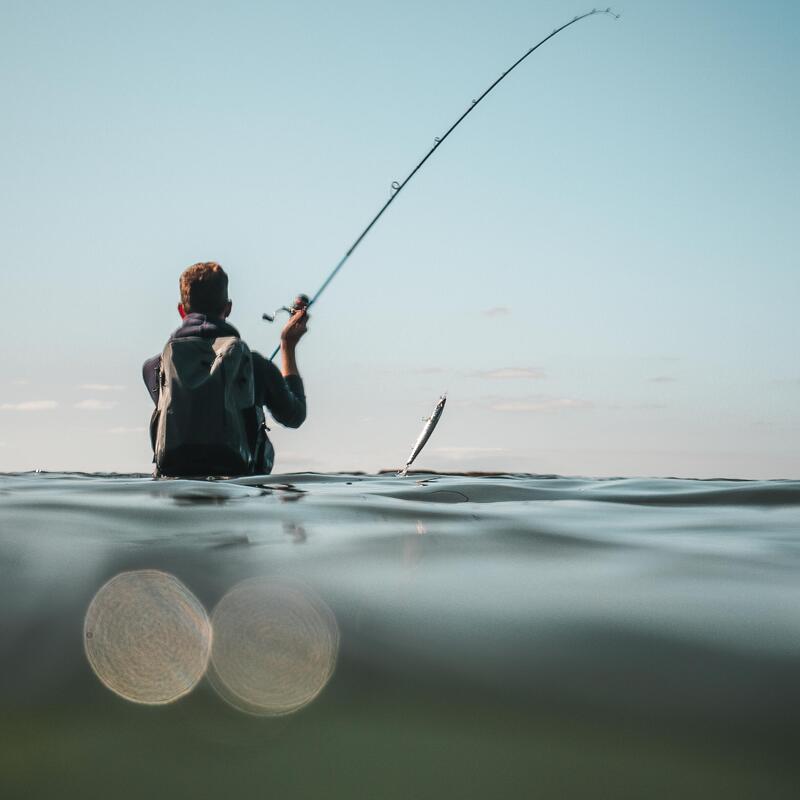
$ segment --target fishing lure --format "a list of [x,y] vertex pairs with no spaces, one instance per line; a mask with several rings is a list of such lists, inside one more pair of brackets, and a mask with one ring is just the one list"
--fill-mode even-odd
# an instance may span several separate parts
[[440,419],[444,409],[446,401],[446,394],[442,394],[433,412],[430,417],[426,418],[424,427],[413,447],[410,455],[402,470],[398,473],[398,477],[402,477],[406,475],[410,466],[422,450],[432,434]]
[[[595,9],[576,17],[555,29],[520,57],[493,82],[485,91],[472,101],[470,105],[446,131],[443,135],[434,138],[434,144],[403,181],[393,181],[389,198],[355,240],[313,296],[301,307],[308,308],[314,304],[366,236],[404,188],[425,163],[458,126],[497,85],[521,63],[543,44],[570,26],[586,18],[599,14],[607,14],[619,20],[620,15],[613,12],[611,8]],[[274,315],[263,314],[262,318],[272,323]],[[280,349],[278,345],[270,356],[270,360],[274,359]],[[284,306],[281,310],[293,311]]]

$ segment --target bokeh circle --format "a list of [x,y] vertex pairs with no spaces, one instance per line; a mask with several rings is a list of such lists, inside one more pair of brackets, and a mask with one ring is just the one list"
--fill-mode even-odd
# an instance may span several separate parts
[[210,682],[223,699],[239,710],[262,716],[278,716],[293,713],[313,701],[325,687],[334,672],[339,646],[339,631],[333,612],[319,597],[306,587],[294,581],[256,578],[241,582],[222,598],[212,613],[214,636],[208,674]]
[[175,576],[156,570],[140,570],[120,573],[101,587],[94,597],[87,611],[84,623],[84,646],[90,665],[101,682],[124,699],[139,703],[157,705],[173,702],[191,691],[206,673],[211,650],[212,632],[207,613],[195,596]]

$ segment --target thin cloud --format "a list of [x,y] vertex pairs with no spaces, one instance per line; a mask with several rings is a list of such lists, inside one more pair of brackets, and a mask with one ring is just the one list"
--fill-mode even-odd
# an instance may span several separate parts
[[493,447],[480,447],[452,446],[450,447],[440,447],[434,448],[430,451],[439,455],[447,459],[458,461],[480,456],[505,454],[512,451],[505,448]]
[[33,401],[25,401],[17,403],[6,403],[0,404],[0,410],[32,412],[51,410],[58,406],[58,402],[51,400],[35,400]]
[[16,378],[11,381],[11,384],[17,386],[25,386],[29,384],[29,380],[25,378]]
[[291,468],[299,467],[301,471],[310,471],[315,467],[320,468],[324,467],[324,462],[319,459],[307,456],[307,454],[293,451],[285,451],[277,454],[276,462],[280,468],[288,467]]
[[74,404],[75,409],[94,411],[108,410],[112,409],[118,405],[118,403],[114,401],[105,401],[92,398]]
[[541,396],[521,399],[497,399],[491,402],[489,406],[490,410],[505,413],[544,413],[592,408],[593,406],[590,402],[572,398],[558,398]]
[[128,427],[121,426],[108,429],[108,433],[115,435],[138,434],[146,432],[146,428],[142,426],[136,427]]
[[509,316],[511,313],[511,309],[507,306],[494,306],[483,311],[483,316],[491,318],[503,316]]
[[104,392],[119,392],[124,391],[126,387],[122,385],[112,384],[89,383],[80,385],[79,389],[87,391]]
[[539,380],[547,377],[543,369],[534,367],[507,367],[492,370],[476,371],[470,373],[471,377],[495,380],[511,380],[526,379]]
[[496,380],[539,380],[548,377],[543,369],[536,367],[507,367],[488,370],[455,370],[439,366],[416,367],[410,370],[411,374],[423,375],[453,375],[479,379]]
[[669,383],[676,382],[677,379],[675,377],[667,375],[662,375],[660,376],[656,376],[652,378],[648,379],[648,382],[655,383]]

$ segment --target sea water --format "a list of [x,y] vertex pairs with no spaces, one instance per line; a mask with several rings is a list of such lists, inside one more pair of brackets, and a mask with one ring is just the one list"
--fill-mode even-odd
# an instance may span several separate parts
[[124,475],[18,474],[0,476],[0,798],[274,797],[281,798],[693,797],[797,797],[800,785],[797,745],[800,710],[800,481],[598,480],[542,476],[295,474],[222,481],[159,480]]

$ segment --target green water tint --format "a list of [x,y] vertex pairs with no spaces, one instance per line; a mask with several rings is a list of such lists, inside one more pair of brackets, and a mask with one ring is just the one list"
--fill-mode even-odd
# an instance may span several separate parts
[[[151,481],[137,476],[18,475],[0,477],[2,672],[0,695],[0,795],[5,798],[186,796],[377,797],[791,797],[799,778],[793,743],[800,712],[800,581],[800,484],[793,482],[593,480],[531,477],[415,476],[404,481],[372,476],[291,475],[232,482]],[[335,671],[301,697],[308,701],[280,717],[260,717],[216,690],[208,676],[189,694],[165,706],[146,706],[124,700],[99,681],[84,653],[84,625],[91,603],[108,580],[131,570],[152,570],[174,577],[214,619],[214,610],[232,596],[229,619],[248,618],[265,603],[243,604],[237,586],[301,586],[328,607],[337,631]],[[276,684],[240,670],[231,671],[272,699]],[[236,629],[234,654],[260,634]],[[325,630],[311,625],[311,642]]]

